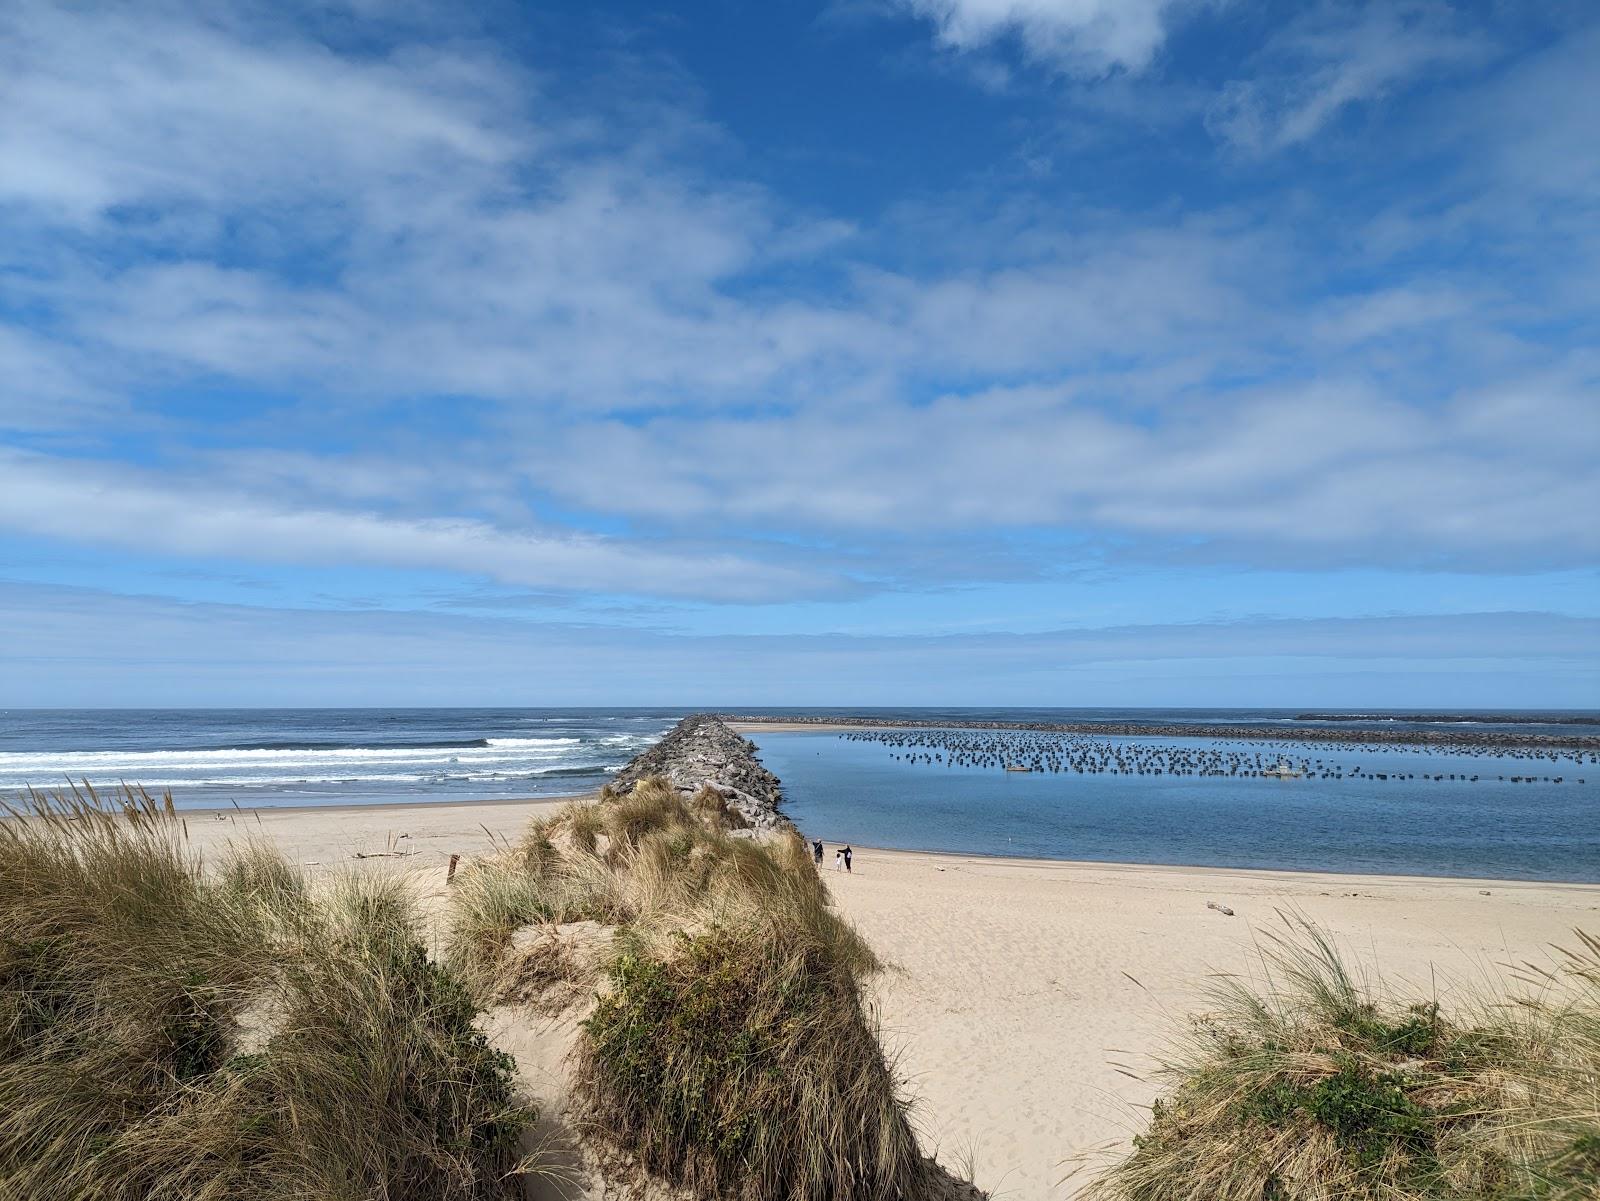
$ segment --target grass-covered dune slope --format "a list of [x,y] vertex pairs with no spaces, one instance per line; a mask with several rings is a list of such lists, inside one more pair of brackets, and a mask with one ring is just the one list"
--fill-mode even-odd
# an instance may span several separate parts
[[448,962],[489,997],[550,1012],[578,1003],[586,1012],[571,1062],[571,1088],[577,1118],[616,1174],[672,1185],[691,1196],[788,1199],[905,1198],[975,1195],[921,1155],[891,1066],[885,1059],[863,997],[863,979],[878,967],[871,950],[837,914],[798,834],[785,828],[754,838],[733,806],[711,787],[686,797],[663,778],[650,776],[624,795],[608,793],[534,825],[520,844],[473,865],[457,879],[451,900]]
[[1494,1000],[1467,1001],[1448,1013],[1430,998],[1393,998],[1354,975],[1326,932],[1291,916],[1283,936],[1266,944],[1260,981],[1220,977],[1212,990],[1212,1009],[1196,1019],[1162,1067],[1169,1088],[1131,1154],[1100,1176],[1087,1191],[1091,1201],[1591,1201],[1600,1197],[1600,942],[1580,932],[1549,968],[1527,965]]
[[37,801],[31,817],[0,820],[0,1197],[52,1201],[104,1201],[404,1198],[479,1201],[518,1195],[515,1147],[534,1112],[514,1098],[510,1060],[489,1047],[474,1023],[479,1008],[465,985],[429,957],[419,937],[408,891],[398,880],[348,880],[313,898],[297,872],[267,849],[243,847],[208,876],[184,848],[180,823],[170,810],[135,792],[106,807],[90,794]]

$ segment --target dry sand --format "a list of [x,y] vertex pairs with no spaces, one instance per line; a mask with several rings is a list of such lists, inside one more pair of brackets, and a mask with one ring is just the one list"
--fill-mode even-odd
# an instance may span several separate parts
[[[1071,1196],[1070,1158],[1127,1138],[1155,1090],[1138,1076],[1173,1025],[1195,1006],[1207,972],[1252,972],[1256,937],[1277,925],[1276,911],[1291,907],[1331,928],[1360,961],[1379,967],[1387,981],[1446,999],[1452,990],[1500,976],[1500,964],[1536,957],[1576,926],[1600,931],[1600,886],[1542,884],[1029,861],[862,850],[850,876],[826,873],[838,905],[894,967],[874,985],[887,1038],[919,1102],[919,1125],[949,1166],[970,1157],[979,1185],[1017,1201]],[[560,801],[261,811],[255,814],[187,815],[191,840],[209,856],[244,834],[267,837],[314,873],[350,868],[409,871],[428,901],[441,900],[448,856],[481,854]],[[1233,908],[1232,918],[1206,906],[1209,900]]]
[[[1143,1074],[1173,1025],[1199,1005],[1198,989],[1209,972],[1252,972],[1257,965],[1255,937],[1280,925],[1276,911],[1291,908],[1327,926],[1360,961],[1377,966],[1386,982],[1446,997],[1452,988],[1501,976],[1497,965],[1533,957],[1577,926],[1600,931],[1600,886],[1538,884],[1008,860],[857,850],[853,875],[829,879],[838,904],[880,953],[899,967],[877,986],[885,1032],[922,1104],[920,1127],[948,1165],[971,1156],[977,1184],[1007,1198],[1032,1199],[1070,1197],[1077,1179],[1062,1184],[1072,1156],[1122,1141],[1140,1126],[1154,1087],[1123,1073]],[[1234,909],[1232,918],[1206,906],[1210,900]]]
[[182,812],[190,844],[208,858],[222,854],[230,842],[263,837],[314,876],[359,866],[375,866],[380,862],[413,870],[423,877],[435,873],[442,884],[451,854],[469,856],[488,852],[498,843],[517,840],[531,820],[579,797],[542,800],[512,800],[369,806],[200,810]]

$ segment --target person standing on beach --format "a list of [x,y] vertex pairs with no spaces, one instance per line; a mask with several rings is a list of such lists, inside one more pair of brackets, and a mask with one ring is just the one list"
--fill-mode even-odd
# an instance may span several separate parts
[[851,846],[847,845],[842,849],[842,855],[846,874],[853,873],[852,862],[853,853]]
[[814,861],[817,868],[821,870],[823,861],[824,851],[823,843],[819,840],[812,840],[812,846]]
[[836,850],[833,866],[833,870],[838,871],[842,870],[843,862],[843,848]]

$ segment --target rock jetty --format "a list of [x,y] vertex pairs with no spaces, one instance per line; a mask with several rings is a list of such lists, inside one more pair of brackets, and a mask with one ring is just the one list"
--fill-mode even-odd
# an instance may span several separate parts
[[756,758],[757,747],[711,714],[695,714],[684,719],[658,742],[625,765],[609,784],[612,791],[626,795],[644,777],[663,776],[681,793],[692,796],[704,786],[720,794],[728,811],[737,815],[748,828],[763,833],[792,828],[792,823],[778,810],[782,800],[780,780]]

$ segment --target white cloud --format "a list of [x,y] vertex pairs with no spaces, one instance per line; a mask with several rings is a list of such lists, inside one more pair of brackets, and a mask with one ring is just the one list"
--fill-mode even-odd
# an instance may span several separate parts
[[0,324],[0,430],[39,434],[57,434],[127,416],[127,403],[115,390],[96,382],[72,348],[22,329]]
[[[819,412],[745,420],[665,418],[640,427],[613,424],[580,426],[527,459],[528,474],[576,502],[614,512],[669,516],[681,522],[755,520],[783,527],[924,532],[1041,526],[1213,543],[1226,553],[1303,564],[1308,556],[1426,566],[1542,561],[1582,565],[1600,552],[1600,538],[1588,514],[1600,510],[1600,485],[1591,468],[1600,451],[1600,425],[1589,379],[1546,375],[1431,406],[1395,403],[1354,382],[1257,391],[1231,401],[1165,405],[1155,413],[1109,411],[1067,388],[995,389],[918,406],[881,405],[848,418]],[[617,468],[602,479],[566,465],[598,460]]]
[[933,23],[939,44],[960,51],[983,49],[1008,36],[1016,37],[1030,57],[1073,75],[1098,76],[1117,68],[1136,72],[1146,67],[1165,41],[1170,21],[1179,10],[1196,7],[1194,0],[891,0],[898,7]]
[[671,106],[627,105],[610,114],[577,112],[542,94],[540,80],[473,41],[342,55],[297,32],[232,20],[201,21],[181,9],[26,4],[6,9],[0,25],[0,72],[7,76],[7,119],[0,123],[0,207],[12,232],[0,257],[24,268],[6,281],[24,305],[101,349],[136,382],[211,372],[272,386],[313,381],[355,394],[450,393],[596,405],[640,405],[689,387],[708,397],[762,384],[815,349],[763,332],[760,312],[729,301],[719,286],[746,271],[828,245],[849,232],[838,220],[781,219],[758,190],[701,178],[672,159],[676,147],[706,136]]
[[[932,277],[873,270],[841,257],[847,283],[825,297],[741,288],[765,268],[849,245],[855,229],[831,217],[793,216],[763,190],[693,171],[676,152],[694,123],[661,106],[599,116],[565,110],[530,77],[478,44],[350,57],[284,34],[247,43],[230,28],[178,20],[24,5],[12,18],[29,52],[12,58],[9,90],[27,119],[5,124],[15,172],[0,166],[0,199],[23,217],[5,252],[27,261],[11,286],[132,387],[212,375],[268,389],[321,389],[346,397],[457,395],[489,399],[517,409],[554,406],[597,410],[745,405],[753,394],[778,403],[813,404],[846,379],[916,370],[1060,370],[1109,353],[1162,354],[1240,314],[1238,285],[1271,278],[1262,240],[1181,227],[1129,230],[1091,219],[1025,264]],[[72,247],[34,263],[28,246]]]
[[1359,5],[1327,0],[1272,37],[1257,59],[1258,71],[1250,77],[1231,81],[1222,90],[1207,115],[1207,126],[1216,136],[1249,154],[1265,154],[1310,140],[1349,107],[1375,102],[1414,83],[1429,70],[1454,69],[1483,58],[1488,49],[1480,39],[1463,31],[1449,8],[1429,0]]
[[[950,541],[974,579],[996,562],[971,545],[993,530],[1044,529],[1277,565],[1287,556],[1454,565],[1593,561],[1595,369],[1503,329],[1495,288],[1324,259],[1309,211],[1103,214],[1007,196],[999,216],[963,195],[945,223],[873,230],[786,209],[776,196],[696,164],[710,134],[673,102],[582,112],[489,46],[469,39],[339,53],[301,32],[166,7],[24,5],[4,9],[8,120],[0,123],[0,253],[21,265],[2,282],[37,328],[0,327],[0,416],[24,428],[157,429],[184,487],[111,469],[97,479],[63,461],[17,458],[3,498],[14,530],[170,554],[378,564],[451,571],[523,586],[756,600],[848,590],[837,563],[884,562],[887,536]],[[1371,8],[1353,22],[1337,8],[1295,25],[1267,55],[1253,144],[1285,144],[1467,47],[1432,10]],[[927,3],[949,45],[975,48],[1012,33],[1052,61],[1134,69],[1156,51],[1177,7],[1159,4]],[[164,415],[159,397],[169,386],[202,411],[210,388],[271,396],[272,408],[217,404],[232,424]],[[773,536],[736,552],[643,537],[688,528],[710,538],[760,528]],[[531,519],[549,497],[568,504],[567,525],[640,533],[584,537]],[[922,244],[895,269],[871,262],[875,237]],[[1364,271],[1383,283],[1326,300],[1328,281]],[[837,557],[832,570],[811,570],[807,540]],[[774,289],[760,275],[777,262],[796,273]],[[1588,166],[1560,178],[1581,193]]]
[[373,566],[453,572],[516,586],[691,598],[708,601],[759,603],[848,591],[851,585],[837,577],[749,560],[722,551],[682,549],[587,535],[507,530],[473,519],[393,517],[378,512],[295,507],[242,494],[173,486],[136,478],[119,466],[0,451],[0,527],[14,532],[166,555],[276,563]]
[[1478,307],[1479,299],[1463,288],[1444,285],[1407,284],[1387,289],[1378,289],[1328,305],[1316,328],[1316,334],[1336,344],[1359,343],[1379,338],[1414,337],[1423,329],[1470,316]]
[[528,132],[514,118],[521,79],[475,49],[412,50],[368,58],[342,54],[255,19],[247,6],[211,6],[203,19],[190,8],[156,2],[139,6],[90,5],[78,8],[21,0],[0,12],[0,67],[8,78],[6,120],[0,124],[0,198],[90,227],[116,206],[205,203],[214,210],[237,205],[246,196],[254,206],[338,199],[378,178],[393,189],[450,175],[476,177],[506,162]]

